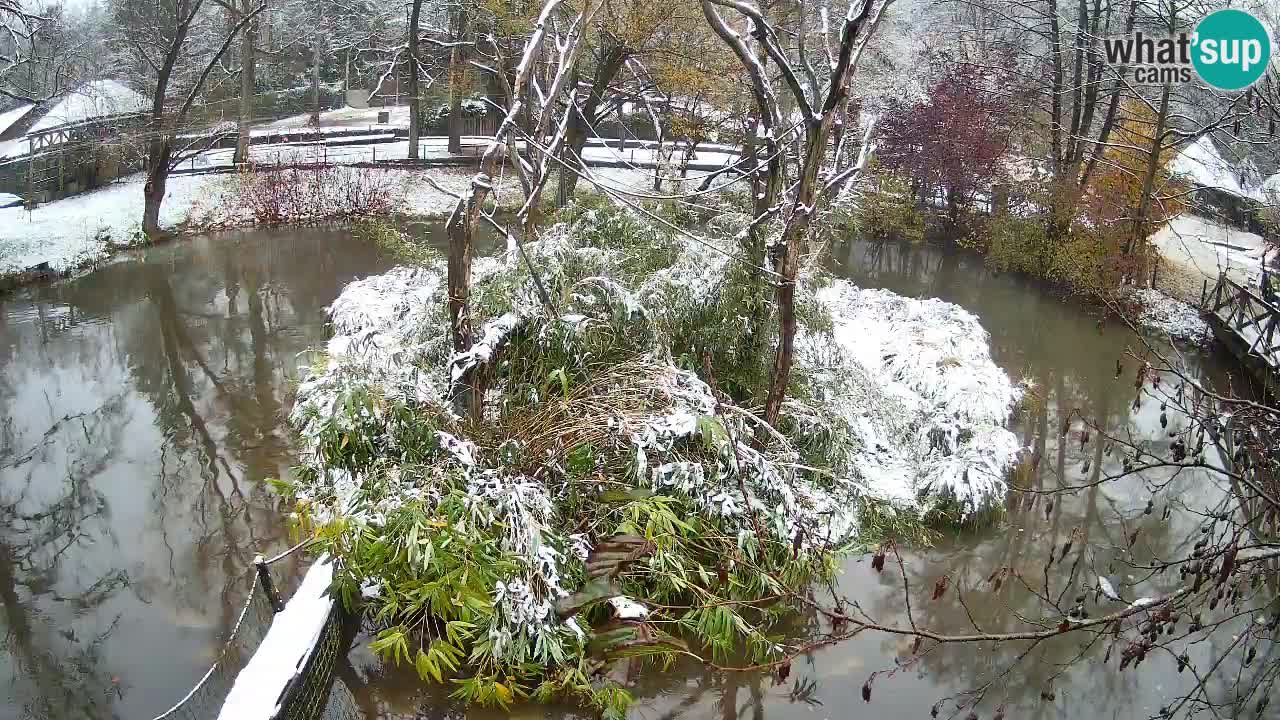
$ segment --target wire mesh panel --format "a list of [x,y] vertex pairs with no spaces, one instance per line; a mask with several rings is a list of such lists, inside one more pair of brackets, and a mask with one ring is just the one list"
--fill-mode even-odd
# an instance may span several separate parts
[[335,665],[347,650],[343,629],[343,614],[339,603],[334,603],[316,645],[304,666],[286,690],[281,705],[281,711],[277,717],[281,720],[317,720],[324,714],[332,686]]
[[325,720],[374,720],[360,710],[357,700],[348,686],[342,682],[337,682],[338,676],[331,678],[328,699],[321,717]]

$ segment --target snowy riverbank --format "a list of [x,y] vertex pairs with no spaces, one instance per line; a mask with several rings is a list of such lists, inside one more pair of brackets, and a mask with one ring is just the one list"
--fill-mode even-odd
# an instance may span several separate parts
[[[142,244],[143,174],[136,174],[99,189],[44,204],[30,211],[22,207],[0,208],[0,280],[34,269],[66,273],[96,264],[117,251]],[[171,175],[160,217],[160,226],[170,232],[197,231],[251,226],[256,223],[247,205],[233,196],[237,176],[231,174]],[[465,193],[475,172],[462,168],[401,169],[360,167],[349,171],[367,174],[378,184],[393,186],[391,198],[397,215],[426,219],[445,217],[456,201],[449,193]],[[254,155],[269,165],[283,158],[285,162],[308,163],[329,162],[337,167],[370,159],[364,156],[376,152],[382,158],[407,156],[407,142],[384,145],[358,145],[326,151],[317,145],[275,145],[253,146]],[[653,169],[610,167],[591,170],[592,176],[603,185],[625,190],[650,190]],[[589,162],[626,162],[638,152],[651,157],[653,151],[633,150],[625,154],[606,148],[594,148],[586,154]],[[492,198],[500,204],[520,202],[518,185],[512,175],[499,184]],[[216,150],[206,154],[229,162],[230,150]],[[692,173],[685,182],[693,184],[700,182],[701,173]],[[590,193],[590,183],[583,182],[580,188]],[[440,148],[444,152],[443,138],[437,138]]]
[[1213,338],[1213,331],[1195,307],[1154,288],[1135,289],[1129,296],[1138,311],[1134,320],[1139,329],[1153,334],[1162,339],[1181,341],[1200,346],[1208,344]]
[[[65,273],[98,263],[120,250],[143,243],[141,228],[144,177],[138,173],[96,190],[38,206],[31,212],[22,207],[0,208],[0,278],[36,268]],[[175,175],[169,179],[160,218],[161,228],[176,232],[251,226],[255,221],[244,204],[233,202],[235,175]],[[461,192],[468,187],[472,173],[464,170],[442,169],[422,170],[360,169],[394,186],[394,202],[402,215],[429,218],[444,216],[452,207],[454,199],[426,182],[425,175],[450,192]]]
[[[1172,219],[1151,236],[1150,241],[1166,262],[1157,277],[1157,287],[1187,302],[1197,302],[1205,282],[1212,288],[1222,272],[1237,282],[1249,286],[1257,286],[1261,272],[1263,255],[1268,250],[1264,239],[1259,235],[1229,227],[1219,221],[1191,214],[1184,214]],[[1273,257],[1269,263],[1274,267],[1277,260]]]

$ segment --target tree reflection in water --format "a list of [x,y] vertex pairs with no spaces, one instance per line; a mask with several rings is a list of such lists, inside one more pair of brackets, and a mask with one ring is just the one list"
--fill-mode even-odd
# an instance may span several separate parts
[[[383,259],[339,229],[231,234],[155,248],[75,280],[26,290],[0,303],[0,524],[0,719],[149,718],[176,701],[207,668],[234,622],[249,585],[248,569],[255,554],[284,548],[287,530],[263,479],[287,473],[294,461],[283,417],[300,352],[322,339],[325,306],[352,277],[386,269]],[[295,558],[293,567],[275,566],[286,575],[300,571],[303,559]]]

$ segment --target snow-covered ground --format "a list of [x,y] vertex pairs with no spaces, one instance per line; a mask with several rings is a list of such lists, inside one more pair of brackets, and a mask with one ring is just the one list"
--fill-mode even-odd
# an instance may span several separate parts
[[[1217,221],[1190,214],[1184,214],[1173,219],[1151,236],[1151,240],[1166,260],[1208,280],[1211,286],[1223,272],[1241,284],[1256,285],[1260,277],[1262,257],[1266,247],[1263,238],[1258,235],[1228,227]],[[1273,258],[1268,265],[1275,267],[1276,262]],[[1200,282],[1195,282],[1197,294]]]
[[[320,112],[320,127],[328,129],[345,127],[358,128],[370,128],[409,127],[409,105],[361,108],[346,107]],[[309,128],[311,114],[307,113],[283,118],[260,126],[254,129],[264,134],[275,131]],[[377,121],[380,112],[389,112],[389,122],[384,124]]]
[[1200,345],[1207,343],[1213,338],[1212,330],[1195,307],[1153,288],[1144,288],[1134,290],[1131,297],[1139,309],[1136,321],[1139,326],[1162,337],[1185,341]]
[[[144,176],[136,173],[110,186],[42,205],[29,212],[23,207],[0,208],[0,276],[18,273],[47,263],[50,270],[62,273],[99,262],[118,249],[140,242]],[[245,209],[223,201],[235,179],[233,175],[174,175],[169,180],[159,222],[163,229],[232,227],[253,224]],[[396,204],[405,215],[440,216],[450,211],[455,200],[426,182],[426,175],[450,192],[461,193],[469,187],[471,172],[444,168],[427,170],[369,169],[364,172],[380,173],[397,185]],[[505,194],[515,202],[514,191]]]
[[[114,249],[137,242],[143,209],[143,176],[138,174],[104,188],[43,205],[29,211],[22,207],[0,208],[0,276],[18,272],[46,263],[56,272],[68,271],[103,259]],[[175,176],[168,182],[166,199],[161,210],[161,226],[173,229],[186,221],[195,209],[218,204],[222,179],[214,176]]]

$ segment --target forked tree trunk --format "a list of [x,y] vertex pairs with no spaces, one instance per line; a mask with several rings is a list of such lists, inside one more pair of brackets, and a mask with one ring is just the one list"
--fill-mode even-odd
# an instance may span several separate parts
[[[713,30],[739,58],[751,81],[753,94],[771,156],[766,183],[770,189],[758,195],[752,230],[778,212],[773,204],[762,208],[759,195],[780,194],[782,170],[775,132],[781,125],[781,113],[763,64],[749,49],[740,35],[729,28],[714,6],[727,6],[750,18],[753,27],[752,36],[780,71],[790,92],[790,97],[804,118],[803,160],[780,243],[768,249],[777,283],[777,302],[779,317],[779,337],[763,420],[776,428],[794,359],[794,342],[796,330],[795,289],[801,248],[815,213],[819,194],[819,172],[826,160],[828,143],[836,116],[848,96],[848,83],[861,51],[879,19],[879,11],[872,16],[873,0],[861,0],[861,8],[855,15],[852,3],[841,30],[838,59],[832,63],[828,87],[820,107],[815,110],[807,99],[801,83],[768,21],[755,6],[723,0],[702,0],[703,11]],[[864,35],[860,31],[869,17],[872,30]]]
[[[524,105],[528,97],[528,84],[546,35],[551,16],[562,0],[545,0],[537,22],[526,44],[508,95],[508,110],[481,158],[480,170],[474,178],[467,194],[460,198],[447,224],[449,251],[447,288],[452,339],[455,349],[464,350],[471,346],[472,334],[469,307],[471,256],[475,226],[479,222],[483,203],[493,188],[493,183],[505,153],[514,152],[515,142],[507,142],[521,118],[527,116]],[[603,4],[603,0],[589,0],[573,27],[578,28],[556,42],[562,48],[559,56],[560,70],[546,91],[548,97],[557,98],[563,90],[569,69],[575,64],[580,45],[582,28],[588,26]],[[546,174],[540,174],[534,182],[521,170],[522,184],[533,182],[526,203],[517,216],[531,208],[532,200],[545,182]],[[556,152],[563,138],[558,136],[549,152]]]
[[237,36],[266,6],[260,5],[240,18],[224,39],[189,89],[185,98],[173,112],[166,114],[170,78],[183,53],[190,29],[199,8],[198,3],[190,14],[179,19],[157,74],[156,83],[151,95],[152,105],[147,126],[148,135],[147,179],[144,188],[143,232],[151,237],[160,232],[159,215],[173,161],[172,128],[180,128],[213,68],[225,54]]

